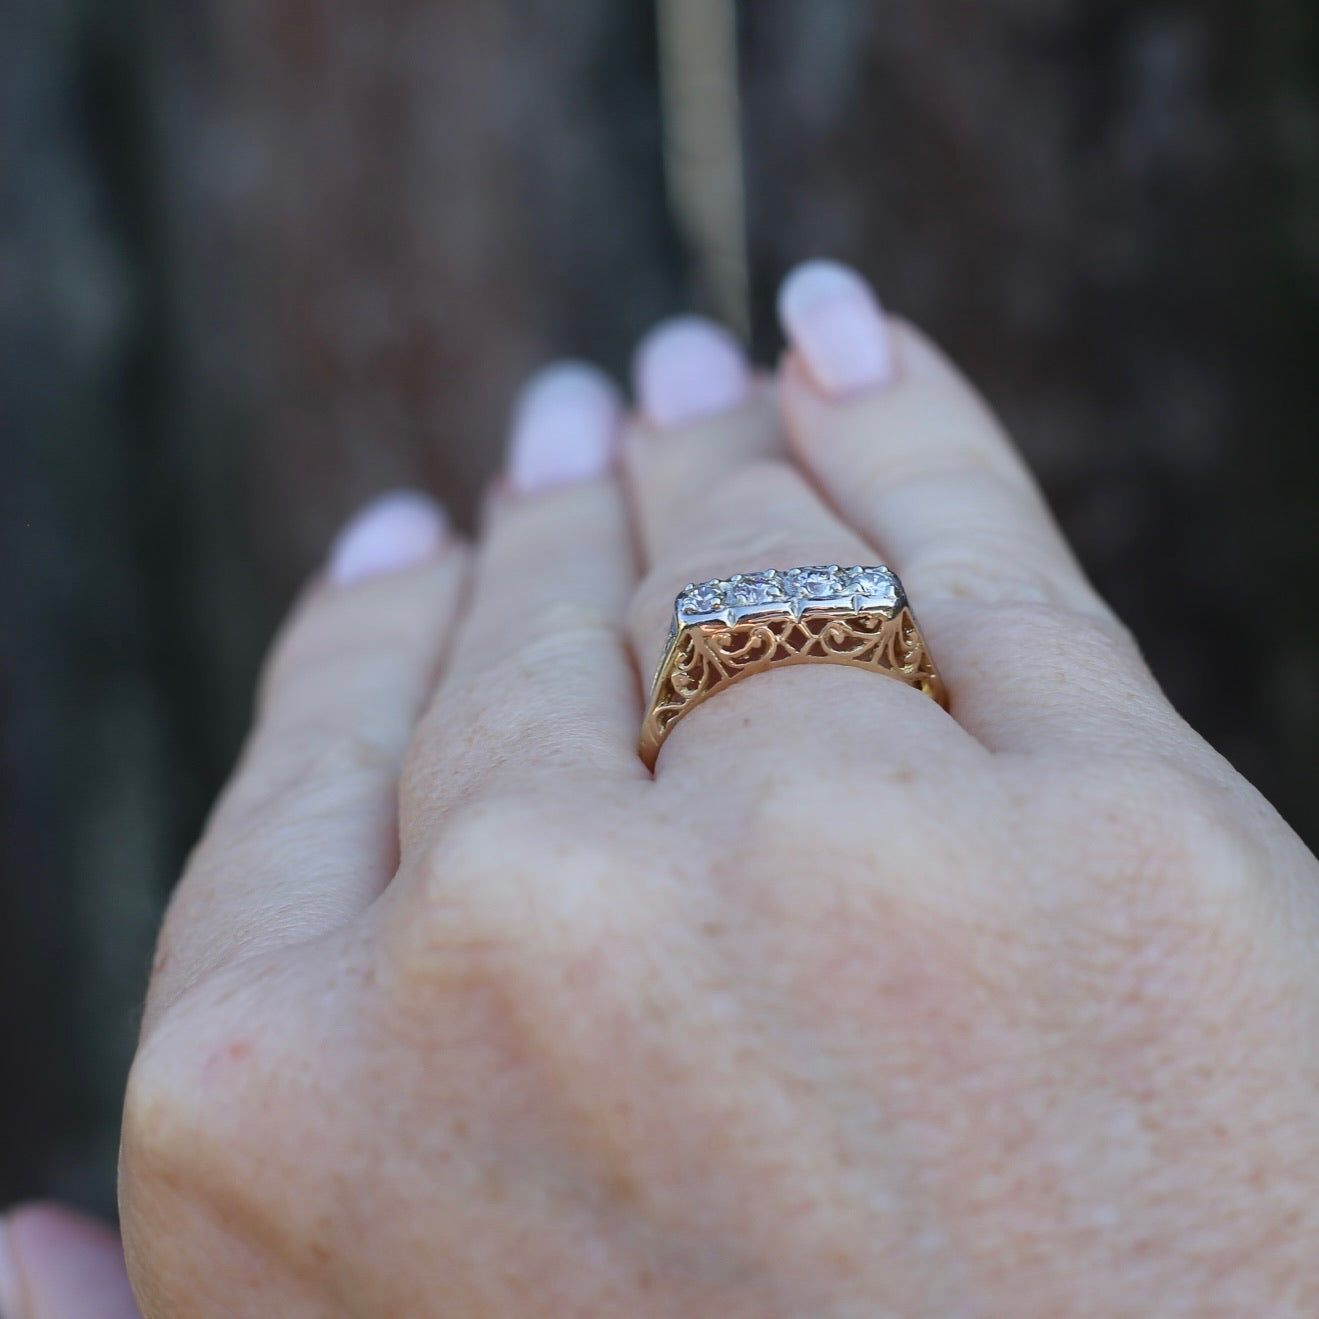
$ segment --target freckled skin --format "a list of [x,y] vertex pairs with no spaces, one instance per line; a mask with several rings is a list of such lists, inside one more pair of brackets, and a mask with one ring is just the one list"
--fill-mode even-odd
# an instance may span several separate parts
[[[232,1315],[239,1276],[267,1314],[852,1315],[878,1303],[901,1315],[1074,1313],[1080,1295],[1089,1314],[1299,1315],[1319,1284],[1310,1243],[1319,1231],[1319,1067],[1305,1041],[1317,1038],[1312,871],[1298,850],[1288,872],[1255,850],[1225,864],[1223,819],[1160,840],[1074,804],[1124,795],[1122,767],[1043,766],[1030,777],[989,764],[977,789],[927,823],[919,811],[940,773],[884,788],[917,840],[903,854],[942,856],[949,836],[979,840],[962,872],[889,870],[882,847],[864,853],[829,841],[862,804],[848,769],[736,799],[693,784],[598,793],[588,813],[533,798],[476,809],[409,867],[354,927],[271,959],[254,987],[242,963],[197,986],[149,1028],[131,1085],[125,1129],[126,1228],[147,1317]],[[695,889],[650,820],[656,794],[685,825],[690,856],[718,853],[731,806],[743,842],[713,888]],[[1136,765],[1146,793],[1195,791]]]
[[[881,396],[837,404],[812,395],[797,360],[739,413],[627,451],[628,501],[612,478],[494,509],[469,592],[465,550],[352,591],[311,591],[275,650],[252,743],[181,883],[166,922],[124,1117],[120,1191],[126,1253],[144,1319],[453,1319],[457,1316],[629,1319],[1313,1318],[1319,1291],[1319,866],[1270,808],[1170,711],[1125,634],[1085,585],[1000,433],[920,340],[899,327],[896,356],[909,374]],[[840,667],[780,669],[734,685],[677,724],[651,777],[637,759],[638,690],[681,584],[760,564],[870,563],[871,510],[902,557],[902,575],[952,695],[952,716],[903,685]],[[814,486],[781,456],[778,405]]]

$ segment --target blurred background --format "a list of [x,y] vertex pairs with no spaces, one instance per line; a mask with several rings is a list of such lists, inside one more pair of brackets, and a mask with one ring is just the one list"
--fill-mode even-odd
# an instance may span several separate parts
[[824,254],[853,262],[955,354],[1013,426],[1092,574],[1131,625],[1180,710],[1268,795],[1312,845],[1319,843],[1319,374],[1319,0],[741,0],[0,0],[0,1202],[43,1192],[111,1211],[118,1108],[159,912],[243,732],[255,667],[276,619],[342,519],[368,495],[404,483],[433,487],[465,520],[498,461],[505,413],[521,376],[552,355],[588,355],[623,374],[634,339],[659,316],[694,307],[723,316],[772,361],[775,282],[799,258]]

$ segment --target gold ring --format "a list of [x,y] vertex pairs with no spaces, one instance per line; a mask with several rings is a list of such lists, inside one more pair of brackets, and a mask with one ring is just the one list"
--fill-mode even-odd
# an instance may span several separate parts
[[663,741],[679,719],[711,696],[735,682],[774,666],[813,663],[845,664],[879,673],[917,688],[947,709],[947,695],[896,574],[884,566],[842,568],[832,565],[738,574],[726,579],[689,584],[677,597],[668,643],[655,678],[640,741],[640,758],[653,770]]

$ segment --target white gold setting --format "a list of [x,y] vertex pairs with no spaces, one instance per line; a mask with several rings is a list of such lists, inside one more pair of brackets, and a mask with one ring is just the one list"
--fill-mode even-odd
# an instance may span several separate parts
[[675,628],[715,623],[731,627],[747,619],[800,618],[837,612],[878,614],[891,619],[906,605],[905,594],[895,574],[883,565],[848,567],[829,565],[750,573],[688,585],[677,598]]
[[677,598],[666,646],[652,685],[650,702],[637,746],[644,765],[653,770],[667,734],[685,714],[734,683],[778,666],[812,664],[841,664],[879,674],[916,689],[947,709],[948,696],[896,574],[882,565],[862,566],[816,565],[789,569],[750,572],[688,585]]

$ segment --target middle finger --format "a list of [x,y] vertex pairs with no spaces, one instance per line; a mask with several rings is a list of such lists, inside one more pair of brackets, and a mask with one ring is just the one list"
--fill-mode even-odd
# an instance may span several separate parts
[[623,496],[611,471],[620,414],[612,388],[597,371],[570,365],[549,370],[535,380],[524,396],[512,444],[509,490],[494,501],[479,560],[471,607],[438,690],[418,732],[400,794],[405,852],[431,842],[453,812],[480,792],[562,784],[571,791],[645,776],[633,750],[639,698],[623,631],[624,611],[635,579]]
[[727,330],[700,317],[683,317],[661,324],[638,347],[634,370],[640,415],[629,428],[624,441],[624,469],[643,560],[650,561],[669,538],[686,505],[713,481],[759,459],[786,455],[787,447],[779,409],[768,381],[756,379],[742,348]]

